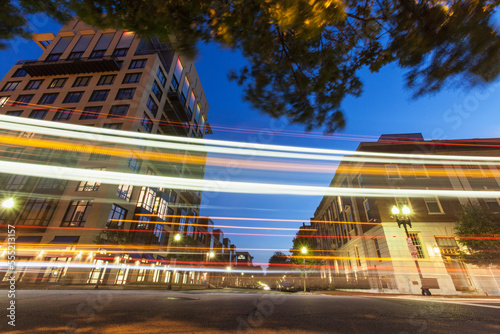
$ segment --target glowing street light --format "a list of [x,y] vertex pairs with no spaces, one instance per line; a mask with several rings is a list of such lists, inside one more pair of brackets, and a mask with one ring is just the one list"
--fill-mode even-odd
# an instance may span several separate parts
[[180,241],[181,239],[181,235],[180,234],[176,234],[174,238],[175,241]]
[[[306,282],[307,278],[306,263],[306,259],[304,256],[303,260],[304,268],[304,292],[306,292]],[[301,251],[302,253],[302,254],[306,255],[308,251],[306,247],[302,247]]]
[[2,207],[7,208],[12,208],[14,205],[14,199],[12,198],[11,198],[4,200],[2,203]]

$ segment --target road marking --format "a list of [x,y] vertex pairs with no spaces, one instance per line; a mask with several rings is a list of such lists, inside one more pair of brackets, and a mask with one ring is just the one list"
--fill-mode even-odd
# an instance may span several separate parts
[[[482,304],[470,302],[455,301],[445,300],[429,299],[417,298],[419,299],[407,298],[402,297],[399,299],[424,301],[439,303],[445,303],[459,305],[473,306],[480,307],[491,308],[496,309],[500,309],[500,306]],[[499,301],[495,301],[496,304]],[[486,300],[482,300],[483,302]]]

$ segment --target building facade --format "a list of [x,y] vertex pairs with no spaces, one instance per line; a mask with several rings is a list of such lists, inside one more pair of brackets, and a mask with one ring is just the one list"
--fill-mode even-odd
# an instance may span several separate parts
[[[206,246],[212,232],[209,226],[195,235],[193,227],[198,221],[201,192],[173,188],[133,187],[125,182],[119,186],[93,181],[75,181],[8,174],[2,174],[0,184],[4,197],[14,197],[15,203],[13,210],[3,210],[1,218],[4,229],[1,235],[5,241],[7,224],[16,225],[17,260],[26,266],[17,269],[18,282],[61,282],[103,284],[123,284],[129,282],[202,282],[206,273],[188,273],[184,275],[167,270],[175,233],[192,238]],[[33,35],[34,40],[44,51],[37,60],[22,60],[15,64],[0,83],[0,114],[57,123],[60,130],[70,125],[95,128],[111,129],[131,132],[182,137],[202,138],[211,131],[207,121],[208,103],[193,62],[174,51],[169,41],[140,38],[132,32],[115,29],[99,30],[75,18],[60,29],[57,35],[50,33]],[[204,179],[204,154],[193,157],[193,153],[177,149],[163,150],[148,146],[111,144],[101,141],[100,135],[73,140],[26,131],[13,131],[3,127],[2,159],[102,171],[124,172],[132,175],[153,175]],[[37,267],[30,266],[29,262],[46,263]],[[128,244],[130,249],[119,248],[117,244]],[[104,240],[103,244],[96,246],[96,240]],[[79,269],[68,264],[81,264]]]
[[[331,288],[358,289],[369,289],[391,293],[404,293],[417,294],[421,292],[422,282],[432,293],[449,295],[473,293],[499,296],[500,273],[498,267],[482,268],[459,261],[459,251],[466,251],[458,241],[454,231],[461,205],[476,204],[494,212],[500,212],[499,200],[495,198],[440,197],[436,196],[374,197],[367,194],[366,196],[324,196],[310,223],[317,231],[316,246],[324,260],[320,276]],[[445,189],[457,191],[499,190],[500,180],[497,166],[480,165],[473,161],[467,162],[467,157],[500,157],[500,149],[490,143],[497,140],[443,140],[425,141],[420,133],[399,135],[384,135],[376,142],[361,143],[356,151],[376,153],[432,155],[450,156],[451,161],[457,156],[456,162],[439,164],[410,157],[385,163],[366,161],[341,161],[330,187],[385,189]],[[410,210],[411,227],[406,235],[403,226],[399,227],[391,208],[395,206],[400,208],[406,205]],[[421,268],[419,276],[417,265]]]

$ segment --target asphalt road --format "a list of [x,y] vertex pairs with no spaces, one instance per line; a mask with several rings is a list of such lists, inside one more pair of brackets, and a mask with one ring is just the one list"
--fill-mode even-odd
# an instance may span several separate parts
[[119,290],[18,290],[16,294],[16,317],[15,328],[7,324],[7,290],[0,292],[1,318],[0,332],[5,333],[214,333],[422,333],[500,333],[500,304],[498,299],[469,299],[429,297],[392,297],[338,296],[296,293],[269,293],[250,290],[243,292],[208,291],[190,292]]

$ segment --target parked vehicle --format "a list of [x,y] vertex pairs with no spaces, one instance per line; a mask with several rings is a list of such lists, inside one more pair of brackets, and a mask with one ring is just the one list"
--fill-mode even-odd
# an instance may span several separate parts
[[292,282],[282,281],[279,285],[279,290],[285,292],[296,292],[297,290],[295,286]]

